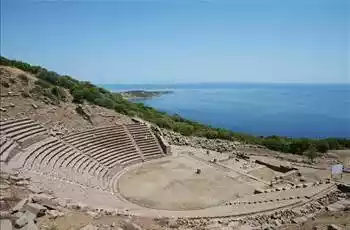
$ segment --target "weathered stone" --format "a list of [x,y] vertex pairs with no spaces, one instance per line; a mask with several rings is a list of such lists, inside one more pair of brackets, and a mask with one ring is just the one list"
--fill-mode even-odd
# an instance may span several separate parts
[[307,218],[305,217],[299,217],[295,218],[291,221],[294,223],[299,224],[307,221]]
[[123,229],[126,230],[142,230],[142,228],[138,225],[134,223],[133,223],[129,220],[124,220],[122,224]]
[[177,219],[169,219],[169,220],[168,224],[170,228],[178,228],[179,226],[179,225],[176,220]]
[[1,172],[0,175],[0,177],[1,179],[7,181],[5,180],[9,180],[10,176],[9,174]]
[[15,227],[17,228],[21,228],[28,224],[30,221],[34,221],[34,220],[36,217],[36,215],[27,211],[25,212],[21,212],[16,214],[18,215],[15,215],[20,217],[15,221]]
[[17,212],[22,209],[24,205],[28,202],[28,199],[26,198],[24,199],[23,199],[19,202],[12,208],[12,212]]
[[29,190],[34,193],[40,193],[41,192],[40,188],[39,188],[35,185],[34,184],[30,184],[28,187],[28,191]]
[[47,209],[43,206],[39,204],[35,203],[28,203],[24,205],[23,210],[27,211],[31,213],[37,217],[39,217],[45,215],[45,213]]
[[342,230],[343,228],[337,225],[333,224],[329,225],[327,227],[328,230]]
[[65,214],[62,212],[55,210],[48,210],[47,212],[50,217],[51,218],[56,219],[58,217],[63,217]]
[[17,181],[15,184],[18,186],[28,186],[29,184],[29,182],[24,180],[22,181]]
[[91,224],[90,224],[88,225],[87,225],[82,228],[79,229],[81,230],[97,230],[99,229],[95,226]]
[[328,211],[343,211],[345,208],[343,205],[337,202],[338,203],[334,203],[327,206],[326,209]]
[[99,215],[99,213],[94,211],[86,211],[86,214],[93,218],[97,218]]
[[7,184],[0,184],[0,190],[5,190],[11,187]]
[[164,226],[168,225],[169,221],[169,218],[167,217],[159,217],[161,218],[156,218],[154,219],[159,225]]
[[19,176],[11,175],[9,179],[14,181],[17,182],[23,180],[23,178]]
[[27,225],[26,225],[22,228],[20,229],[23,230],[39,230],[39,229],[33,220],[29,221]]
[[232,221],[234,222],[230,222],[228,225],[229,228],[231,229],[235,229],[239,226],[239,222],[237,221]]
[[84,204],[82,203],[70,203],[66,204],[66,206],[67,208],[71,208],[77,210],[84,210],[88,207]]
[[[51,195],[46,194],[42,193],[40,194],[35,194],[30,196],[30,197],[32,201],[32,202],[37,203],[47,203],[47,202],[52,200],[53,199],[55,198]],[[49,203],[51,203],[50,201]]]
[[10,219],[0,219],[0,229],[3,230],[12,230],[12,223]]

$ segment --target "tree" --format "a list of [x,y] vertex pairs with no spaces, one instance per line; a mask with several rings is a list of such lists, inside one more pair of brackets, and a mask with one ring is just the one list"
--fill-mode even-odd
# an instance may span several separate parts
[[311,146],[308,150],[304,152],[304,156],[305,154],[312,163],[313,163],[316,157],[318,156],[317,151],[315,147],[316,146]]

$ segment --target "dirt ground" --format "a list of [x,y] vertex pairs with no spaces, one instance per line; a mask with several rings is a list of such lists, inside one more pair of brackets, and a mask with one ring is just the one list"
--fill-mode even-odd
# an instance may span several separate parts
[[[184,156],[180,156],[164,160],[162,160],[148,164],[145,164],[138,168],[130,171],[120,177],[119,182],[119,186],[120,192],[124,197],[133,202],[143,206],[159,209],[174,210],[182,210],[199,209],[217,205],[243,194],[252,194],[254,188],[230,177],[220,170],[202,162]],[[200,169],[201,173],[196,175],[196,169]]]

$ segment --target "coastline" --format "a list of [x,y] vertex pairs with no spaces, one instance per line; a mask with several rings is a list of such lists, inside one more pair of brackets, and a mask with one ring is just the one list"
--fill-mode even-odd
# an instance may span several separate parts
[[143,100],[152,98],[157,97],[168,94],[172,94],[173,92],[174,91],[160,90],[130,90],[126,91],[118,92],[124,99],[131,101]]

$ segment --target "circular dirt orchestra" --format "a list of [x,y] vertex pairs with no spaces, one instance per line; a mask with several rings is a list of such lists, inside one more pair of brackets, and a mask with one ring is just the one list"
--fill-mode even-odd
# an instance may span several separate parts
[[[155,209],[172,210],[192,210],[205,208],[222,204],[226,201],[234,199],[245,194],[252,194],[254,188],[229,176],[223,171],[207,164],[188,157],[181,156],[155,161],[141,165],[140,167],[131,169],[119,177],[118,188],[121,195],[128,200],[139,205]],[[200,168],[200,173],[196,172]]]

